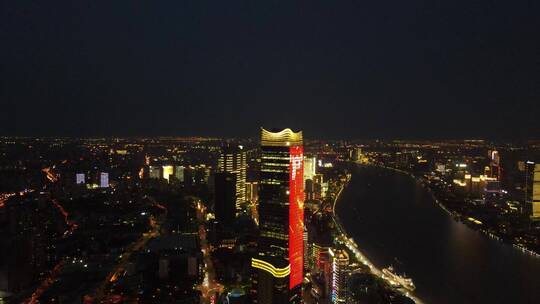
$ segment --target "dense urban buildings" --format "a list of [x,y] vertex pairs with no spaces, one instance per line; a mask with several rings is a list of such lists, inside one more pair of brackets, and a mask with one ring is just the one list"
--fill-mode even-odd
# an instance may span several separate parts
[[[471,289],[453,276],[453,268],[431,269],[431,260],[444,263],[442,254],[413,259],[429,252],[423,244],[412,258],[406,250],[431,235],[430,248],[439,253],[452,254],[456,236],[479,237],[474,243],[491,242],[489,255],[509,254],[508,259],[534,269],[540,252],[540,225],[537,199],[540,146],[534,142],[508,146],[482,141],[415,142],[411,141],[332,141],[306,140],[303,133],[288,129],[270,130],[262,129],[257,139],[176,138],[136,139],[69,139],[2,138],[0,166],[0,231],[1,235],[0,296],[5,303],[40,303],[81,301],[85,303],[174,302],[195,303],[363,303],[425,303],[424,298],[436,297],[461,302],[460,294],[484,288],[482,284]],[[537,284],[534,275],[518,286],[510,284],[504,295],[526,304],[522,297],[535,297],[527,286]],[[461,292],[448,294],[434,282],[421,280],[434,272],[453,282]],[[445,217],[432,224],[433,229],[452,229],[453,233],[432,235],[422,225],[435,216]],[[390,258],[374,265],[363,253],[364,248]],[[244,203],[238,204],[238,179],[245,167]],[[412,193],[429,201],[404,206]],[[399,189],[408,183],[401,179],[411,179],[414,191]],[[510,276],[516,270],[503,264],[498,266]],[[478,264],[473,255],[466,269],[474,269]],[[358,199],[351,195],[373,193],[371,197]],[[443,223],[460,226],[452,228],[434,228]],[[435,209],[425,214],[424,208]],[[378,243],[385,244],[379,252]]]
[[455,0],[451,1],[393,0],[385,1],[85,1],[3,1],[1,6],[0,89],[0,304],[470,304],[539,304],[540,296],[540,1]]

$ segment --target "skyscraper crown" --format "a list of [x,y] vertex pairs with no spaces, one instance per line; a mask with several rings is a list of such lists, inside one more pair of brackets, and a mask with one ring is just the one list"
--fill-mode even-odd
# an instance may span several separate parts
[[261,146],[291,146],[302,145],[303,138],[302,131],[296,132],[292,131],[289,127],[278,132],[272,132],[265,129],[261,127]]

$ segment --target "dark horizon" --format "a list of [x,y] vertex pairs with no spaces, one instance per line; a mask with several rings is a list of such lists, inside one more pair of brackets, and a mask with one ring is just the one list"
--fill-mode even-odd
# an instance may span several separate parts
[[[217,136],[200,134],[176,135],[87,135],[83,136],[67,135],[45,135],[41,136],[27,135],[0,135],[0,138],[19,138],[42,139],[64,139],[79,140],[102,139],[135,139],[139,140],[144,139],[173,139],[198,138],[222,140],[252,140],[256,141],[260,139],[260,134],[256,133],[251,136]],[[502,144],[523,144],[540,143],[540,137],[534,138],[483,138],[477,137],[449,138],[408,137],[383,137],[361,138],[354,137],[340,138],[326,138],[320,137],[304,136],[305,140],[312,141],[362,141],[375,141],[379,140],[385,142],[395,141],[410,142],[450,142],[473,141],[483,141],[487,143]],[[305,131],[300,129],[296,130],[293,131]]]
[[538,137],[540,110],[540,3],[520,1],[508,5],[485,0],[432,3],[416,0],[379,3],[328,3],[317,1],[306,3],[255,3],[244,1],[229,3],[186,2],[169,4],[140,2],[88,3],[55,2],[43,4],[18,1],[3,4],[0,22],[4,44],[0,51],[3,62],[0,96],[0,134],[5,135],[59,136],[154,136],[162,134],[254,137],[260,126],[284,125],[321,138],[466,138],[523,139]]

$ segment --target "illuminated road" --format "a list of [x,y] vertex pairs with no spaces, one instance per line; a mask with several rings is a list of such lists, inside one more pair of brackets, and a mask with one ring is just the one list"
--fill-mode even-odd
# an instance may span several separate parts
[[196,207],[197,211],[197,219],[199,223],[199,227],[198,231],[200,240],[201,249],[203,253],[203,260],[205,265],[204,272],[205,273],[203,283],[198,287],[201,292],[201,303],[205,304],[212,303],[217,303],[217,298],[223,291],[223,286],[216,281],[215,269],[214,269],[211,257],[211,249],[207,241],[205,224],[206,208],[199,200]]
[[4,207],[8,200],[12,197],[17,195],[24,196],[25,194],[34,192],[36,190],[30,189],[26,189],[24,190],[19,192],[5,193],[0,193],[0,208]]
[[[64,258],[57,263],[57,264],[48,274],[42,282],[32,294],[30,298],[23,303],[34,304],[39,303],[39,299],[42,294],[52,285],[63,268],[64,262]],[[64,218],[65,222],[68,227],[63,236],[63,238],[68,236],[78,227],[76,223],[68,219],[69,215],[56,199],[50,199],[51,203],[57,208]]]
[[68,228],[64,234],[63,236],[64,238],[68,236],[73,233],[74,230],[78,228],[78,225],[73,221],[68,219],[69,215],[69,214],[57,200],[53,198],[52,200],[51,198],[51,202],[55,207],[61,213]]
[[159,236],[161,225],[167,215],[167,209],[150,197],[146,197],[151,201],[153,206],[165,211],[157,220],[154,216],[149,216],[149,224],[151,228],[149,232],[144,233],[138,240],[131,244],[125,252],[120,256],[120,260],[116,266],[110,271],[106,278],[96,290],[95,297],[95,303],[100,303],[107,295],[110,284],[116,282],[125,272],[128,263],[132,255],[146,246],[147,242],[158,236]]
[[39,299],[44,292],[54,283],[55,279],[56,276],[60,273],[63,268],[64,264],[64,262],[62,259],[50,272],[38,287],[32,294],[30,298],[24,301],[23,302],[23,303],[28,304],[36,304],[40,303]]
[[[56,278],[62,270],[65,262],[62,258],[50,271],[28,299],[24,300],[23,303],[30,304],[35,304],[39,303],[39,299],[44,292],[55,282]],[[69,219],[69,214],[57,200],[53,198],[49,199],[52,204],[60,213],[63,217],[68,228],[63,235],[64,238],[72,234],[74,230],[78,227],[76,223]],[[53,173],[52,168],[48,167],[41,170],[46,174],[47,179],[53,183],[58,182],[58,177]],[[7,193],[5,194],[0,194],[0,208],[4,207],[9,198],[16,195],[17,193]],[[33,189],[27,189],[18,193],[21,196],[36,191]]]
[[42,169],[42,173],[43,171],[46,175],[46,176],[48,180],[54,183],[58,181],[58,177],[55,175],[50,167],[49,167]]
[[4,207],[6,202],[7,202],[9,198],[17,194],[15,193],[4,193],[0,194],[0,208]]
[[259,223],[259,219],[258,208],[257,209],[258,203],[256,202],[252,202],[248,204],[251,212],[251,216],[254,221],[258,227]]

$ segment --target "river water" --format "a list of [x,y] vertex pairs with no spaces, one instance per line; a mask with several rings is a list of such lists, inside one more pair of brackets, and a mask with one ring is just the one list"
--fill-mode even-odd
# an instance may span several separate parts
[[344,191],[336,207],[336,212],[349,235],[354,238],[360,249],[377,267],[381,268],[393,264],[400,272],[404,272],[413,279],[417,287],[416,293],[424,302],[436,304],[501,303],[526,303],[535,304],[540,303],[540,259],[521,252],[506,244],[493,240],[474,230],[454,220],[436,205],[427,191],[409,176],[386,169],[374,167],[353,167],[352,172],[352,180]]

